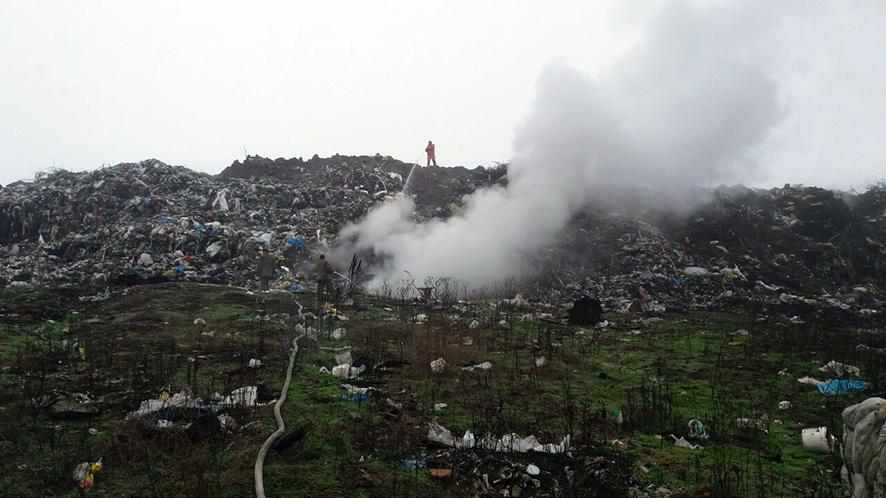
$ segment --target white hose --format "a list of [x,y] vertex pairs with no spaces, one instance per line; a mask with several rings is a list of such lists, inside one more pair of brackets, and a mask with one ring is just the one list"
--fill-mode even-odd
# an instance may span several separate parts
[[254,467],[255,493],[257,498],[265,498],[263,479],[263,468],[265,459],[268,451],[272,445],[285,431],[285,425],[280,411],[282,405],[286,400],[288,391],[291,381],[295,358],[298,351],[298,340],[304,337],[304,333],[293,340],[286,377],[280,396],[274,407],[274,414],[278,428],[269,436],[260,449]]

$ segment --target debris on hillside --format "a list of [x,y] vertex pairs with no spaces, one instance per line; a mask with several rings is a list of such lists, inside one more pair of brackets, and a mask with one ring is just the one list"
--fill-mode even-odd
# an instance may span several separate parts
[[[303,292],[309,279],[312,255],[330,249],[340,228],[361,218],[377,203],[400,192],[412,165],[382,156],[336,157],[274,160],[250,155],[215,177],[152,160],[77,173],[57,171],[40,176],[33,183],[18,182],[0,189],[0,286],[23,288],[45,285],[78,286],[86,299],[102,299],[105,288],[173,280],[221,283],[257,288],[256,271],[261,247],[267,248],[276,264],[271,288]],[[876,317],[884,303],[880,289],[886,282],[886,186],[877,186],[860,195],[789,185],[767,190],[726,187],[702,194],[709,200],[690,213],[681,216],[657,212],[652,204],[616,212],[589,204],[546,249],[535,257],[534,266],[540,269],[536,294],[520,298],[520,307],[539,298],[555,306],[574,302],[577,296],[590,296],[571,315],[594,323],[600,310],[648,313],[721,309],[741,302],[769,307],[794,324],[823,312],[866,318]],[[493,168],[418,168],[411,186],[418,221],[452,216],[470,192],[507,181],[507,167]]]

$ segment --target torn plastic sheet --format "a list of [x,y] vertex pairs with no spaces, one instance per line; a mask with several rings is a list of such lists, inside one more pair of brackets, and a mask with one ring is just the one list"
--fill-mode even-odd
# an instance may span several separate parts
[[464,367],[462,367],[462,370],[472,372],[476,370],[490,370],[493,366],[491,362],[487,361],[478,364]]
[[341,396],[343,400],[359,402],[363,402],[368,401],[371,391],[377,391],[377,389],[369,387],[359,387],[348,384],[342,384],[341,387],[344,391]]
[[167,408],[182,408],[199,409],[206,408],[206,404],[199,398],[194,398],[188,393],[182,391],[174,394],[170,397],[165,392],[161,394],[160,399],[151,399],[142,401],[138,410],[131,412],[127,415],[127,419],[138,418],[160,411]]
[[857,377],[861,374],[859,367],[832,360],[819,368],[819,371],[825,373],[835,375],[838,377],[850,376]]
[[240,388],[234,389],[229,396],[225,397],[220,404],[223,406],[235,406],[252,407],[256,405],[258,390],[257,386],[246,386]]
[[530,451],[557,454],[564,453],[570,449],[571,435],[565,436],[559,444],[541,444],[533,434],[523,438],[514,433],[506,434],[499,438],[488,436],[478,440],[471,431],[466,431],[462,437],[458,438],[454,437],[448,429],[435,422],[429,423],[428,440],[447,446],[460,449],[482,449],[490,451],[505,453],[525,453]]
[[844,394],[852,392],[858,392],[863,391],[866,387],[865,381],[858,379],[831,379],[816,386],[816,387],[820,393],[826,396],[832,396]]
[[258,390],[256,386],[245,386],[233,390],[228,396],[222,397],[216,394],[219,399],[217,403],[209,404],[205,402],[200,398],[195,398],[185,391],[181,391],[170,396],[164,391],[158,399],[151,399],[142,401],[138,409],[127,414],[127,419],[139,418],[159,412],[165,409],[174,408],[194,409],[198,410],[205,409],[211,409],[216,410],[235,406],[250,407],[256,406]]
[[367,367],[365,365],[361,365],[358,367],[351,366],[350,364],[343,364],[334,366],[331,372],[335,377],[342,379],[353,379],[357,378],[365,371]]

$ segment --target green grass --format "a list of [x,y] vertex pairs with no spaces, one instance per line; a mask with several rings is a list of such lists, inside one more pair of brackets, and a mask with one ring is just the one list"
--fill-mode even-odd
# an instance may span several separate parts
[[[811,387],[798,384],[796,378],[815,374],[829,353],[808,348],[784,349],[772,338],[783,331],[778,325],[757,324],[742,316],[696,313],[654,322],[637,322],[629,315],[610,315],[613,327],[576,334],[571,328],[553,332],[550,347],[536,322],[514,322],[513,330],[468,330],[439,321],[421,326],[386,320],[392,314],[375,308],[363,313],[341,310],[352,320],[336,324],[349,330],[345,341],[320,340],[319,346],[352,346],[354,355],[376,360],[398,358],[403,351],[407,365],[391,373],[365,379],[384,391],[379,400],[361,404],[342,400],[339,380],[318,370],[334,364],[334,352],[306,348],[300,356],[284,410],[287,428],[303,428],[307,434],[302,448],[268,456],[265,480],[269,495],[286,497],[401,496],[464,496],[420,471],[401,470],[400,459],[423,452],[428,420],[436,420],[456,434],[500,429],[538,437],[544,442],[559,440],[570,428],[568,410],[601,410],[611,414],[625,407],[627,389],[661,382],[671,387],[674,419],[657,435],[612,424],[593,426],[597,439],[619,440],[635,460],[636,474],[643,481],[690,493],[711,488],[713,475],[727,467],[741,470],[744,484],[780,480],[773,495],[800,496],[810,488],[810,469],[833,464],[832,457],[802,449],[799,430],[836,421],[842,408],[865,397],[859,394],[826,401]],[[200,489],[209,489],[209,496],[231,497],[252,495],[252,465],[260,444],[275,428],[270,406],[237,415],[242,425],[257,422],[247,430],[224,440],[179,447],[155,441],[118,442],[114,437],[129,434],[122,411],[109,411],[94,420],[65,423],[64,452],[50,451],[43,437],[54,422],[41,415],[37,422],[45,430],[28,432],[10,465],[31,464],[34,469],[4,475],[0,483],[20,496],[58,496],[70,491],[65,477],[79,460],[104,455],[107,463],[91,496],[200,496]],[[255,379],[280,389],[287,356],[277,344],[291,333],[283,325],[269,321],[261,328],[252,320],[258,306],[255,296],[224,288],[186,285],[133,289],[130,294],[95,306],[71,323],[71,335],[104,338],[115,353],[137,359],[141,351],[156,351],[171,338],[182,355],[206,354],[210,359],[201,371],[201,387],[218,389],[225,376],[239,369],[243,354],[256,354],[260,328],[266,338],[265,365]],[[0,358],[7,366],[42,322],[29,322],[16,327],[0,324]],[[716,436],[695,451],[674,447],[669,433],[686,434],[688,420],[698,417]],[[10,428],[20,412],[16,375],[1,376],[7,400],[0,417]],[[764,413],[782,423],[769,425],[769,436],[730,429],[737,417],[756,417]],[[50,380],[56,388],[81,381],[91,365],[79,365]],[[383,417],[385,397],[410,407],[398,422]],[[274,314],[293,309],[287,296],[272,296],[265,307]],[[489,373],[460,371],[461,364],[489,360],[495,365]],[[451,363],[445,374],[431,375],[427,362],[441,355]],[[182,367],[162,383],[177,389],[186,384],[186,370]],[[216,337],[203,337],[193,319],[203,318]],[[131,365],[118,361],[113,376],[132,375]],[[145,451],[136,458],[124,459],[119,453],[128,447]],[[155,397],[162,386],[150,384],[138,397]],[[545,355],[548,364],[539,369],[532,368],[536,355]],[[779,412],[777,402],[790,400],[796,408]],[[732,335],[739,327],[752,331],[751,338]],[[576,413],[571,423],[573,432],[584,430]],[[40,471],[57,477],[44,486]],[[475,345],[465,347],[461,336],[471,336]],[[83,436],[91,426],[99,430],[98,436]],[[433,403],[447,403],[445,410],[434,412]],[[94,316],[102,322],[86,324]]]
[[222,322],[236,320],[244,318],[251,318],[255,316],[255,310],[242,305],[220,304],[212,305],[202,309],[196,314],[195,318],[200,317],[207,321],[207,325],[216,322]]
[[19,350],[24,349],[34,338],[29,327],[24,327],[5,325],[0,324],[0,362],[7,366],[12,364]]

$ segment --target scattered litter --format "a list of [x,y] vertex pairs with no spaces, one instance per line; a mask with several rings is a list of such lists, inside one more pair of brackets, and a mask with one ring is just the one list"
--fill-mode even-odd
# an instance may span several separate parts
[[711,272],[705,268],[699,267],[690,266],[683,269],[683,273],[688,276],[692,277],[696,277],[707,276],[711,274]]
[[736,419],[736,427],[740,429],[749,429],[758,430],[763,432],[768,433],[768,420],[765,416],[758,419],[747,418],[743,417]]
[[373,388],[364,388],[358,387],[348,384],[344,384],[340,386],[346,391],[340,396],[344,400],[358,402],[366,402],[369,398],[370,392],[376,390]]
[[826,427],[818,427],[814,428],[806,428],[801,431],[802,443],[805,448],[825,453],[831,453],[833,446],[833,436],[829,434]]
[[175,424],[174,423],[173,421],[166,419],[159,419],[156,423],[156,428],[160,430],[167,430],[173,428]]
[[236,431],[238,425],[235,419],[231,416],[227,414],[222,414],[217,416],[221,429],[225,431],[230,432]]
[[80,302],[90,302],[95,303],[107,301],[111,297],[111,293],[109,289],[104,290],[106,291],[99,292],[92,296],[81,296],[78,298]]
[[248,363],[248,367],[251,368],[255,369],[256,368],[260,368],[263,364],[262,360],[253,358],[251,359],[250,359]]
[[627,449],[627,443],[621,440],[617,439],[614,439],[608,442],[611,446],[620,450],[624,450]]
[[829,396],[839,395],[854,392],[858,392],[863,391],[866,387],[865,381],[858,379],[832,379],[817,385],[816,386],[819,392],[824,395]]
[[695,439],[703,439],[705,440],[709,438],[704,425],[700,420],[696,419],[691,419],[688,424],[689,430],[689,437]]
[[443,372],[447,366],[447,362],[442,358],[438,358],[430,363],[430,367],[433,372],[438,374]]
[[527,474],[534,476],[537,476],[541,473],[540,468],[532,464],[529,464],[526,469]]
[[442,411],[448,407],[448,404],[444,403],[435,403],[434,408],[434,412],[438,412]]
[[354,379],[358,377],[366,370],[366,366],[362,365],[358,367],[354,367],[349,364],[341,364],[333,367],[332,371],[332,375],[340,379],[346,380],[349,379]]
[[224,245],[222,241],[216,241],[208,246],[205,251],[207,255],[210,259],[214,259],[221,253],[224,248]]
[[95,463],[84,462],[80,463],[75,469],[73,473],[73,478],[83,492],[88,492],[94,487],[95,476],[103,469],[102,458],[99,458]]
[[350,364],[343,364],[332,367],[332,375],[338,378],[342,379],[346,379],[350,377],[350,372],[351,368]]
[[229,406],[252,407],[256,405],[258,390],[257,386],[245,386],[233,390],[230,395],[224,398],[221,403],[222,406]]
[[797,379],[799,383],[804,384],[817,386],[824,383],[824,382],[817,379],[806,376],[801,378]]
[[857,367],[832,360],[818,369],[819,371],[828,374],[834,375],[838,377],[850,376],[855,377],[860,376],[860,369]]
[[400,461],[400,467],[405,470],[411,470],[424,469],[426,466],[426,462],[424,459],[414,458],[407,458]]
[[867,352],[869,351],[878,354],[886,354],[886,348],[871,347],[864,344],[858,344],[856,347],[856,351],[861,352]]
[[571,437],[567,434],[559,444],[541,444],[533,434],[522,439],[516,434],[507,434],[499,438],[488,436],[476,441],[474,435],[468,430],[462,438],[455,438],[448,429],[435,422],[430,422],[427,439],[442,445],[462,449],[476,448],[505,453],[512,452],[524,453],[532,451],[557,454],[566,452],[570,447]]
[[140,418],[167,408],[179,408],[200,409],[206,406],[200,398],[192,398],[190,394],[184,391],[176,393],[171,396],[165,391],[160,394],[159,399],[150,399],[141,402],[138,410],[131,412],[127,415],[127,419],[136,418]]
[[213,202],[212,207],[221,211],[226,212],[229,210],[229,205],[227,199],[227,189],[223,189],[218,192],[214,201]]
[[674,445],[677,447],[689,449],[692,450],[701,449],[703,448],[699,445],[694,444],[688,441],[683,437],[678,437],[673,434],[669,435],[674,441]]
[[791,409],[792,405],[790,401],[782,401],[778,403],[778,409],[781,410],[787,410]]
[[463,367],[462,370],[472,372],[476,370],[482,370],[484,371],[491,370],[493,366],[491,362],[487,361],[475,365]]

